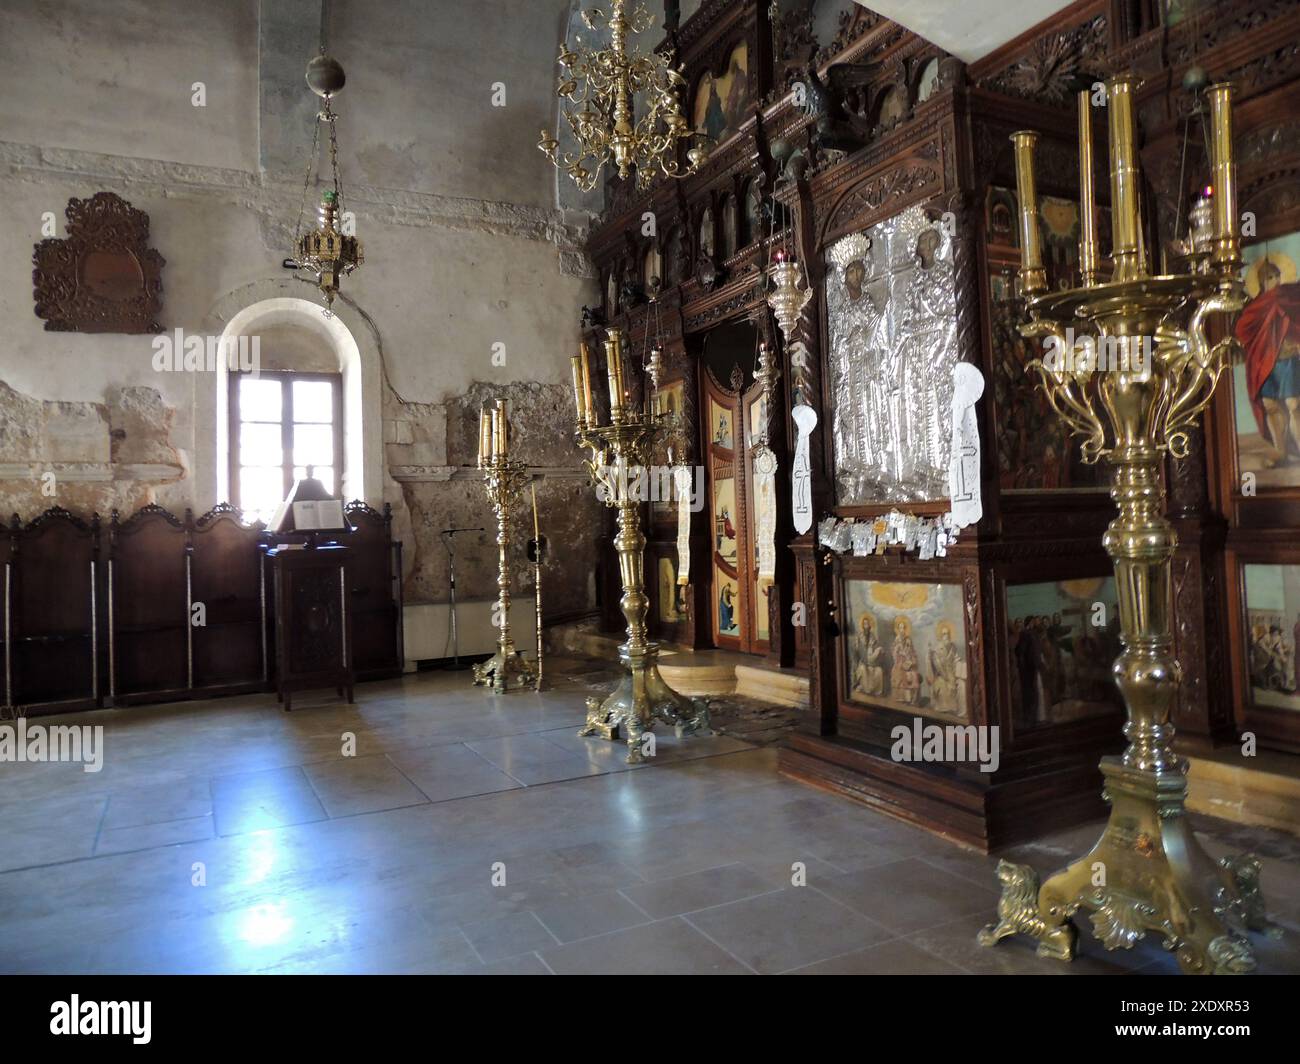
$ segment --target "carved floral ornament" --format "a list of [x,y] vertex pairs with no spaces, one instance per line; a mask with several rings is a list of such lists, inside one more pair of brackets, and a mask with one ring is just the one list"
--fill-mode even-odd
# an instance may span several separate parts
[[157,316],[161,309],[163,256],[149,246],[149,216],[112,192],[100,192],[85,200],[70,198],[66,210],[68,234],[64,239],[48,238],[35,245],[33,278],[36,315],[45,320],[45,331],[145,334],[162,332]]

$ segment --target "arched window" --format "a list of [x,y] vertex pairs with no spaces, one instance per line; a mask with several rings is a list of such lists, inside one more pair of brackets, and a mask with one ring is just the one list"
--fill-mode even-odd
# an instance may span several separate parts
[[242,510],[246,522],[259,519],[267,523],[296,480],[313,475],[334,496],[341,488],[344,436],[341,373],[316,373],[261,369],[258,373],[230,373],[229,384],[231,502]]
[[[218,361],[215,425],[217,440],[217,497],[236,504],[248,517],[267,519],[297,478],[307,475],[308,467],[337,498],[366,501],[366,483],[380,489],[382,466],[381,416],[376,408],[363,417],[363,406],[377,407],[379,393],[378,364],[362,366],[361,350],[339,312],[327,318],[318,304],[297,298],[267,298],[232,315],[222,334],[223,347],[238,350],[240,357]],[[376,467],[366,476],[367,462]]]

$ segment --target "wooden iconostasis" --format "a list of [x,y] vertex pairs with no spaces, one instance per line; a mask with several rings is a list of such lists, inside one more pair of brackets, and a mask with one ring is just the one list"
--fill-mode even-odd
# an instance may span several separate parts
[[[1183,78],[1191,67],[1234,81],[1241,210],[1251,213],[1244,278],[1251,301],[1236,328],[1244,358],[1225,376],[1197,448],[1167,468],[1168,509],[1180,535],[1173,576],[1183,684],[1174,720],[1184,750],[1207,749],[1251,731],[1262,746],[1300,753],[1300,311],[1300,154],[1292,116],[1300,109],[1300,58],[1276,43],[1300,38],[1300,5],[1280,0],[1193,5],[1140,0],[1079,0],[1031,32],[969,66],[856,3],[714,1],[669,30],[688,82],[689,112],[716,140],[699,174],[642,190],[613,180],[588,249],[602,276],[603,322],[663,342],[667,370],[659,401],[682,411],[703,498],[685,518],[671,502],[650,505],[653,632],[666,641],[764,654],[770,663],[809,671],[813,706],[780,758],[783,769],[985,850],[1101,811],[1097,757],[1121,746],[1122,705],[1108,667],[1119,647],[1114,581],[1100,538],[1113,513],[1105,467],[1086,465],[1024,370],[1036,353],[1019,334],[1012,282],[1019,255],[1010,132],[1038,129],[1039,221],[1052,285],[1077,277],[1078,163],[1073,91],[1120,69],[1137,72],[1147,245],[1159,260],[1205,175],[1201,122]],[[796,400],[817,412],[810,452],[814,516],[875,523],[891,510],[929,519],[946,511],[946,366],[974,363],[986,381],[978,406],[983,517],[940,556],[891,546],[833,552],[791,525],[790,472]],[[778,350],[782,374],[770,432],[777,455],[777,569],[770,587],[756,587],[747,449],[752,431],[752,356],[710,360],[743,330]],[[962,764],[900,764],[889,756],[891,729],[916,718],[999,727],[1002,759],[993,773]],[[776,244],[798,257],[815,294],[793,335],[784,338],[764,306],[763,271]],[[1103,249],[1109,244],[1105,137],[1095,143]],[[797,82],[830,95],[830,109],[795,101]],[[652,315],[646,294],[660,280]]]

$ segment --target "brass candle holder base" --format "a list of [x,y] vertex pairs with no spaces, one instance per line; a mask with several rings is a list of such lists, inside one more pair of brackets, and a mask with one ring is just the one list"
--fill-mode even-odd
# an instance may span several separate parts
[[996,871],[1003,891],[997,910],[998,920],[978,933],[979,944],[990,947],[1011,934],[1025,934],[1038,940],[1037,955],[1068,961],[1074,959],[1078,930],[1069,920],[1080,910],[1088,910],[1095,935],[1108,950],[1131,947],[1148,932],[1159,934],[1185,974],[1242,974],[1255,970],[1256,962],[1242,931],[1267,929],[1263,903],[1258,887],[1260,864],[1254,856],[1226,857],[1216,863],[1197,843],[1185,814],[1186,778],[1182,770],[1160,773],[1130,768],[1118,757],[1107,757],[1100,762],[1112,815],[1102,836],[1090,852],[1040,885],[1037,873],[1030,867],[1000,860]]
[[711,733],[708,709],[706,700],[684,696],[673,690],[663,679],[657,666],[658,644],[651,642],[637,649],[626,642],[619,647],[619,658],[627,671],[616,689],[603,699],[588,698],[586,723],[579,735],[596,736],[613,741],[625,738],[628,748],[627,764],[645,763],[644,734],[658,721],[673,726],[678,736]]
[[518,651],[512,647],[507,650],[499,648],[489,660],[473,666],[474,685],[491,687],[496,693],[502,693],[512,688],[523,688],[536,686],[537,670],[533,663],[524,658]]

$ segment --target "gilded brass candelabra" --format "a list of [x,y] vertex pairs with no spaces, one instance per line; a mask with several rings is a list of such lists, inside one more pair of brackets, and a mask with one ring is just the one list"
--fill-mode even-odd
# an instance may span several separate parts
[[511,508],[515,496],[530,479],[527,464],[509,459],[508,451],[510,432],[505,401],[499,400],[481,413],[479,467],[483,471],[486,494],[497,518],[498,572],[498,599],[494,611],[494,623],[498,629],[497,650],[491,659],[474,666],[474,685],[491,686],[495,692],[503,693],[511,687],[527,687],[536,685],[537,667],[521,656],[514,645],[509,618],[511,571],[509,559]]
[[1027,315],[1022,334],[1045,342],[1050,356],[1031,365],[1053,408],[1083,440],[1084,461],[1108,460],[1118,512],[1102,541],[1114,562],[1123,648],[1113,670],[1127,709],[1125,753],[1100,762],[1111,813],[1102,837],[1087,855],[1041,884],[1030,867],[999,862],[999,920],[978,935],[985,946],[1017,932],[1035,937],[1040,955],[1071,960],[1078,934],[1070,918],[1087,909],[1097,936],[1108,949],[1130,948],[1148,931],[1157,933],[1186,973],[1235,973],[1252,971],[1256,964],[1243,930],[1264,927],[1258,861],[1249,855],[1214,861],[1201,847],[1188,824],[1186,765],[1173,750],[1170,717],[1181,678],[1172,635],[1171,563],[1177,537],[1164,515],[1163,455],[1186,456],[1192,431],[1236,345],[1229,330],[1215,343],[1206,332],[1215,320],[1226,323],[1243,306],[1234,183],[1230,86],[1215,85],[1209,91],[1213,185],[1194,212],[1184,274],[1151,276],[1146,265],[1134,144],[1133,79],[1122,75],[1108,84],[1114,272],[1110,280],[1101,280],[1093,190],[1090,94],[1079,94],[1082,221],[1080,249],[1081,287],[1048,292],[1040,250],[1033,155],[1035,132],[1014,133],[1023,259],[1019,276]]
[[[628,747],[628,764],[646,761],[642,736],[658,721],[674,726],[678,735],[709,731],[709,717],[706,701],[681,696],[664,681],[657,666],[658,644],[647,639],[646,617],[649,603],[645,588],[644,553],[646,538],[641,528],[641,501],[634,490],[635,470],[644,469],[656,442],[673,428],[669,416],[631,410],[625,385],[621,331],[611,328],[606,342],[611,410],[610,424],[600,426],[591,396],[590,369],[587,347],[572,359],[577,415],[575,437],[580,446],[590,448],[593,457],[584,464],[603,491],[606,504],[618,510],[618,532],[613,543],[618,554],[623,590],[620,606],[627,621],[627,640],[619,648],[619,660],[627,670],[619,685],[608,697],[587,699],[587,721],[579,734],[617,740],[624,733]],[[648,392],[658,383],[650,381]]]
[[[700,144],[686,151],[686,166],[677,158],[677,145],[698,135],[682,113],[679,97],[686,83],[670,51],[654,50],[646,54],[628,47],[628,34],[639,34],[653,27],[656,18],[640,3],[635,4],[629,16],[627,0],[612,0],[608,13],[595,8],[582,11],[583,22],[590,31],[607,23],[611,39],[609,48],[573,50],[562,44],[558,58],[562,71],[557,89],[562,111],[578,150],[566,153],[553,132],[543,128],[538,146],[557,168],[569,174],[584,192],[593,189],[605,164],[611,164],[625,180],[635,167],[638,188],[647,188],[656,171],[672,178],[683,178],[696,173],[708,154]],[[639,100],[642,115],[635,114]]]

